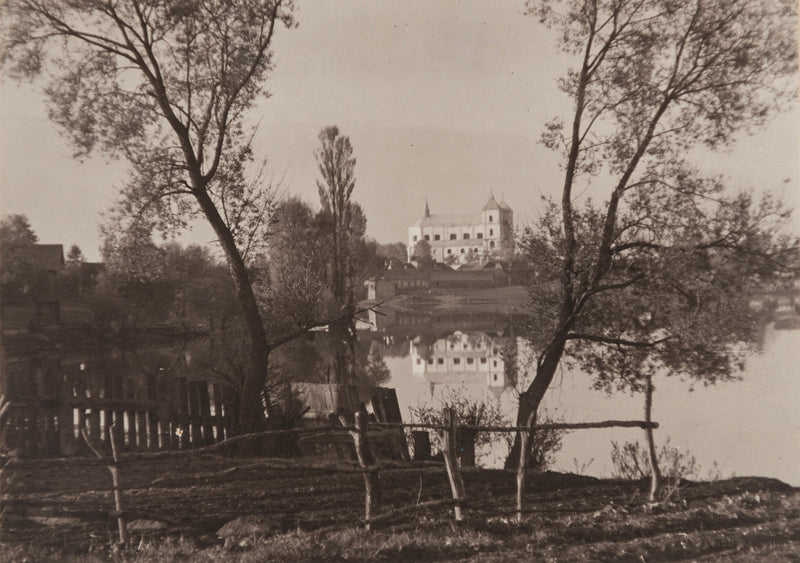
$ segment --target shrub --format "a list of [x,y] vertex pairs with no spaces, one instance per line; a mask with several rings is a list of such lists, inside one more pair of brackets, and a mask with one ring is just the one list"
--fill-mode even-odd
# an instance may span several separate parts
[[[612,475],[616,478],[635,480],[650,476],[649,456],[647,446],[637,442],[626,442],[621,445],[613,440],[611,458],[614,469]],[[666,437],[665,442],[657,452],[658,464],[666,483],[674,485],[682,480],[698,476],[699,468],[695,456],[689,452],[685,452],[670,444],[670,438]]]

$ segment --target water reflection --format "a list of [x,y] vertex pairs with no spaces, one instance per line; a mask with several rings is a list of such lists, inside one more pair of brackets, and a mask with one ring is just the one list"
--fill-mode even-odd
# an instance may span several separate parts
[[[695,387],[677,378],[659,377],[655,379],[654,419],[661,423],[656,440],[671,439],[671,443],[694,455],[701,469],[700,479],[713,473],[775,477],[794,485],[800,485],[800,380],[796,366],[800,364],[800,331],[770,328],[766,331],[763,352],[749,359],[742,380],[722,383],[709,387]],[[514,323],[510,317],[449,312],[441,315],[415,312],[389,315],[361,334],[361,338],[380,341],[386,365],[391,375],[385,385],[396,389],[403,416],[408,419],[410,407],[434,404],[453,389],[460,389],[474,399],[496,401],[509,420],[516,419],[517,385],[522,386],[533,356],[522,339],[515,336]],[[611,395],[591,389],[591,379],[583,373],[562,370],[545,398],[544,407],[566,422],[580,422],[613,419],[642,419],[643,396],[626,394]],[[565,437],[562,451],[557,454],[555,470],[572,471],[582,467],[591,475],[606,476],[611,474],[611,441],[644,440],[639,431],[631,429],[606,429],[574,432]],[[496,464],[503,457],[500,451],[493,456]]]

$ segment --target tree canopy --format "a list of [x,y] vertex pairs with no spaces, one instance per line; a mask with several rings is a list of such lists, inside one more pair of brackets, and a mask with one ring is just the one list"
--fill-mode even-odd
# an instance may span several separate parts
[[262,418],[261,394],[267,372],[270,345],[244,260],[255,229],[263,225],[272,202],[267,186],[247,174],[253,156],[251,146],[253,131],[246,118],[256,101],[266,96],[265,81],[274,63],[271,48],[277,25],[294,26],[292,0],[259,0],[191,2],[168,2],[93,0],[63,2],[43,0],[8,0],[1,5],[3,70],[15,79],[29,79],[43,75],[50,78],[45,88],[49,115],[65,134],[78,157],[97,151],[109,156],[125,158],[130,164],[130,177],[111,216],[136,235],[185,227],[195,216],[202,216],[211,226],[226,257],[247,328],[250,367],[241,384],[240,425],[247,430],[255,427]]
[[[699,146],[711,150],[731,143],[737,135],[763,125],[795,98],[797,68],[795,3],[790,1],[763,2],[703,0],[546,0],[528,2],[528,11],[558,33],[559,46],[577,61],[558,84],[574,103],[570,119],[557,118],[548,123],[541,141],[560,156],[565,177],[559,200],[547,201],[540,220],[523,234],[522,246],[540,275],[530,289],[538,320],[530,335],[539,352],[535,377],[521,395],[518,421],[523,425],[539,405],[564,355],[598,377],[599,384],[636,383],[636,374],[649,360],[674,372],[710,382],[733,375],[742,363],[730,349],[736,342],[753,340],[753,321],[740,294],[743,286],[760,272],[773,269],[796,243],[778,234],[789,213],[775,200],[734,193],[723,178],[705,176],[686,161],[685,154]],[[606,195],[602,201],[581,198],[578,185]]]
[[23,292],[26,285],[30,285],[33,280],[33,268],[30,262],[30,250],[38,241],[38,237],[33,230],[26,216],[19,214],[5,215],[0,222],[0,279],[2,286],[3,297],[8,297]]

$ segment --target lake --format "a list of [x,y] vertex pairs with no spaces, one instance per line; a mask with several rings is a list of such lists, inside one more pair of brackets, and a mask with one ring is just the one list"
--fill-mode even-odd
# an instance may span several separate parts
[[[668,436],[672,445],[695,456],[699,468],[697,479],[718,473],[721,477],[753,475],[774,477],[796,486],[800,485],[800,337],[800,330],[778,330],[768,327],[762,352],[749,358],[741,380],[721,383],[707,387],[668,377],[655,377],[653,417],[661,426],[655,433],[659,446]],[[505,364],[511,350],[516,354],[520,372],[524,372],[526,351],[520,339],[508,334],[508,327],[482,319],[478,321],[462,321],[459,329],[448,329],[447,322],[403,335],[408,341],[407,354],[398,353],[396,339],[388,328],[385,338],[391,339],[395,352],[383,356],[392,376],[384,385],[395,388],[404,418],[408,419],[410,407],[427,404],[437,406],[443,396],[454,393],[496,402],[511,422],[516,417],[516,397],[513,382],[504,379]],[[563,371],[555,378],[543,405],[559,419],[569,422],[643,418],[643,395],[609,394],[591,389],[591,380],[586,374]],[[589,475],[608,476],[612,469],[610,454],[612,441],[643,441],[643,433],[635,429],[598,429],[573,432],[564,437],[562,450],[556,455],[554,470],[584,472]],[[499,446],[478,461],[486,465],[501,464],[505,452]]]

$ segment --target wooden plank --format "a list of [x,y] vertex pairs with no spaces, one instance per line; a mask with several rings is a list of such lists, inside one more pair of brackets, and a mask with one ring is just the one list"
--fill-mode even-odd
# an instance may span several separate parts
[[213,436],[210,399],[209,393],[208,382],[206,381],[198,381],[198,391],[199,409],[202,425],[202,440],[203,444],[208,444],[213,443]]
[[215,415],[216,425],[216,441],[222,441],[225,437],[225,426],[224,403],[224,399],[222,389],[220,384],[214,383],[212,387]]
[[179,447],[184,448],[188,446],[189,442],[189,434],[188,417],[189,413],[188,390],[187,378],[181,377],[177,379],[178,405],[177,416],[174,422],[177,425],[176,432],[181,433],[178,439]]
[[190,440],[192,446],[198,446],[202,444],[201,427],[201,414],[199,404],[199,382],[195,380],[188,381],[190,428]]

